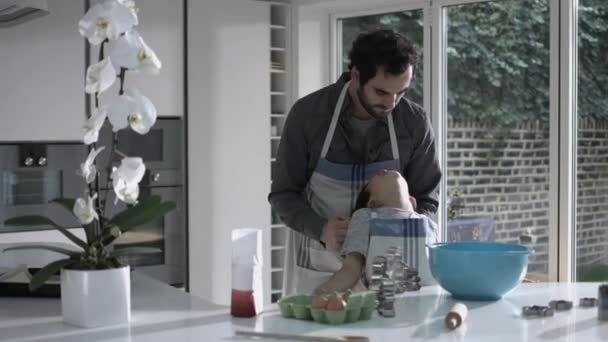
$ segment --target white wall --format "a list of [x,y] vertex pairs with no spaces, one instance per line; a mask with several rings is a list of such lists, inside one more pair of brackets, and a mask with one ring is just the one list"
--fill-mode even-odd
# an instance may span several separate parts
[[411,0],[298,0],[298,44],[296,45],[299,65],[298,72],[297,99],[335,81],[331,66],[331,49],[333,49],[331,38],[331,14],[341,14],[351,13],[356,16],[368,11],[377,12],[395,10],[404,6],[416,3],[425,4],[429,1]]
[[84,90],[85,68],[85,42],[78,32],[78,20],[84,13],[84,1],[54,0],[48,2],[49,14],[17,25],[0,29],[0,141],[47,141],[51,140],[78,141],[82,139],[82,125],[85,119],[85,95]]
[[228,304],[230,300],[231,278],[231,231],[236,228],[247,227],[270,229],[270,207],[266,199],[270,186],[270,116],[269,73],[270,49],[269,7],[267,3],[244,0],[199,0],[188,2],[188,107],[189,235],[190,289],[192,293],[216,303]]
[[[156,75],[141,73],[127,72],[125,84],[125,89],[135,88],[150,99],[156,108],[159,117],[181,117],[184,112],[184,12],[184,0],[146,0],[137,2],[139,22],[135,29],[139,32],[146,43],[155,52],[162,64],[161,72]],[[115,96],[118,92],[121,83],[116,81],[113,86],[102,95],[102,103],[105,96]],[[91,46],[90,63],[94,64],[98,62],[99,46]],[[92,0],[91,5],[103,2],[102,0]],[[90,101],[93,109],[95,101]]]
[[173,116],[182,117],[184,110],[184,39],[183,10],[184,0],[146,0],[135,2],[139,8],[140,21],[137,29],[150,47],[155,51],[162,64],[160,75],[147,75],[143,74],[131,76],[131,86],[137,87],[141,92],[152,100],[156,107],[159,116]]

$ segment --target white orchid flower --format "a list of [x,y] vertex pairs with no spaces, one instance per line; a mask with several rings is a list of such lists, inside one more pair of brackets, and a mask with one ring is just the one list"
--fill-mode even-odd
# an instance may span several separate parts
[[113,187],[117,198],[126,203],[133,204],[137,203],[137,199],[139,194],[139,188],[138,184],[143,178],[146,169],[142,159],[138,157],[128,157],[122,159],[120,166],[117,168],[113,168],[111,176],[113,183]]
[[85,131],[84,139],[84,143],[88,145],[97,142],[99,136],[99,132],[104,123],[107,116],[107,113],[105,109],[98,109],[97,112],[92,115],[85,123],[83,127]]
[[142,135],[148,133],[151,127],[155,124],[157,117],[157,112],[155,107],[148,97],[144,96],[135,89],[131,89],[126,92],[135,102],[135,111],[128,116],[128,121],[131,128],[136,132]]
[[111,58],[107,57],[100,62],[96,64],[89,66],[87,70],[86,79],[85,92],[91,94],[96,93],[101,93],[110,88],[116,79],[116,70],[111,62]]
[[79,172],[77,173],[84,178],[87,184],[91,183],[95,180],[97,173],[97,169],[94,163],[95,159],[100,152],[104,150],[104,146],[97,149],[94,148],[90,151],[88,156],[84,163],[81,163]]
[[78,24],[80,34],[88,39],[90,44],[97,45],[106,39],[114,40],[118,39],[119,35],[130,30],[133,26],[137,24],[137,16],[134,11],[130,9],[122,3],[113,0],[99,3],[90,8],[87,12],[81,19]]
[[139,195],[139,185],[136,183],[128,183],[122,179],[118,178],[113,179],[113,186],[116,196],[115,205],[119,200],[128,204],[137,204],[137,200]]
[[130,114],[135,112],[137,106],[131,97],[124,94],[120,96],[115,96],[111,98],[108,102],[107,109],[108,120],[109,120],[114,132],[118,132],[118,131],[127,127],[129,122],[128,119]]
[[136,90],[127,90],[123,95],[111,99],[108,108],[108,118],[113,127],[113,131],[116,132],[129,126],[136,132],[142,135],[148,133],[151,127],[155,124],[157,117],[157,112],[155,107],[147,97],[142,95]]
[[93,197],[87,195],[87,199],[79,198],[75,201],[73,212],[78,219],[81,224],[85,225],[90,223],[94,220],[99,218],[98,214],[95,209],[93,201],[96,199],[97,195],[96,193]]
[[136,6],[135,1],[131,0],[118,0],[118,2],[129,9],[135,17],[135,26],[138,25],[138,19],[137,15],[139,11],[139,8]]
[[134,71],[139,71],[150,74],[158,74],[162,66],[160,61],[155,53],[144,41],[140,34],[135,30],[131,30],[115,41],[112,42],[109,47],[110,52],[109,53],[116,68],[116,69],[125,68]]
[[143,162],[142,158],[138,157],[126,157],[121,160],[121,164],[116,170],[116,174],[122,179],[131,184],[133,183],[137,184],[142,180],[146,170],[145,164]]

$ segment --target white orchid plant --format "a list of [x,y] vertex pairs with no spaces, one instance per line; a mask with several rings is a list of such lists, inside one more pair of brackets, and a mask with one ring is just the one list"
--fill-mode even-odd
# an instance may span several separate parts
[[[52,200],[74,214],[84,228],[86,240],[81,239],[47,217],[34,215],[16,217],[6,220],[5,225],[24,226],[49,225],[57,229],[76,245],[79,250],[43,245],[15,246],[4,250],[27,249],[44,249],[64,254],[68,257],[48,264],[34,275],[30,284],[31,291],[37,289],[52,275],[64,268],[86,270],[117,268],[124,266],[121,257],[130,254],[157,252],[156,249],[144,247],[113,249],[111,244],[124,233],[137,226],[143,225],[164,215],[175,208],[175,202],[164,202],[156,195],[139,200],[139,182],[143,179],[146,169],[143,158],[125,155],[117,149],[118,131],[129,128],[139,134],[146,134],[156,122],[157,114],[153,103],[136,89],[124,89],[126,72],[158,74],[161,68],[161,63],[154,52],[135,29],[138,22],[138,10],[133,1],[123,0],[103,0],[89,9],[79,22],[79,32],[93,45],[100,45],[98,63],[89,66],[87,70],[84,91],[95,99],[95,110],[84,124],[83,142],[89,146],[89,155],[76,172],[83,178],[85,186],[84,197],[75,199],[65,198]],[[98,170],[95,163],[96,157],[105,150],[112,154],[110,161],[121,159],[118,166],[108,165],[108,175],[113,187],[115,198],[114,205],[120,200],[128,205],[127,209],[110,218],[105,218],[104,214],[108,201],[99,199]],[[114,136],[112,147],[97,146],[99,133],[106,120],[111,124]],[[110,89],[117,80],[121,84],[117,95],[111,96],[104,94],[104,103],[100,103],[100,95]],[[107,43],[107,56],[103,51]]]

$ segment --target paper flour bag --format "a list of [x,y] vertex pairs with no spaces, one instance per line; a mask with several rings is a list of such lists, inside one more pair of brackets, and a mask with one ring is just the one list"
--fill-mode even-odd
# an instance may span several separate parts
[[248,228],[237,229],[232,231],[232,282],[231,305],[231,315],[238,317],[251,317],[256,315],[262,307],[263,300],[261,255],[262,231],[258,229]]

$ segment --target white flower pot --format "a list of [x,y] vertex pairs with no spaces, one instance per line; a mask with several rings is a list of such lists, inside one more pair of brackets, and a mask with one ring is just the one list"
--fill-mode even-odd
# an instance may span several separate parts
[[61,295],[62,313],[64,322],[74,325],[87,328],[129,323],[130,317],[130,268],[127,266],[122,268],[102,270],[71,270],[65,269],[61,271]]

